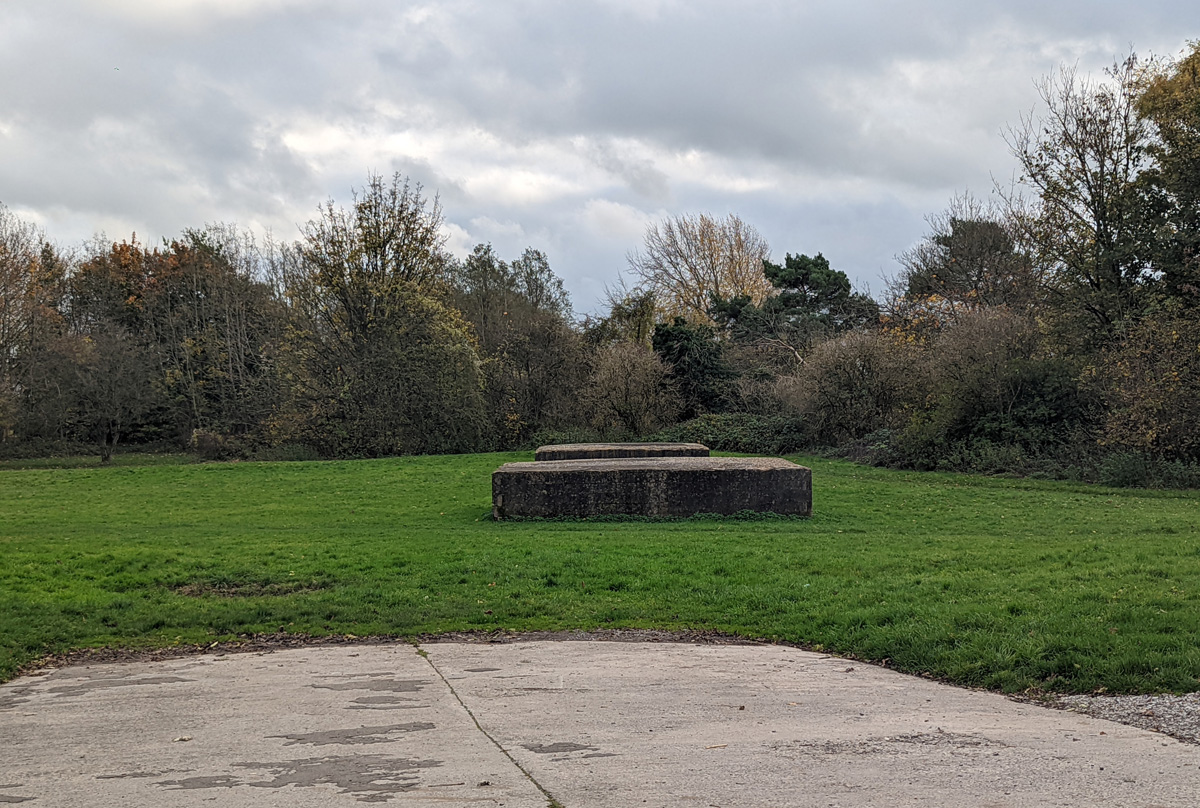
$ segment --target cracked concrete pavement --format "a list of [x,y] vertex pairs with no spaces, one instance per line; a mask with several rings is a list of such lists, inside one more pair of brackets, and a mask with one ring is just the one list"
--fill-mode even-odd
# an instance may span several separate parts
[[376,803],[405,806],[609,807],[652,806],[796,806],[834,808],[905,805],[1004,808],[1023,806],[1193,807],[1200,803],[1200,748],[1145,730],[928,681],[868,665],[786,647],[580,641],[525,641],[512,643],[437,642],[424,645],[339,646],[68,667],[0,685],[0,803],[39,806],[331,806]]

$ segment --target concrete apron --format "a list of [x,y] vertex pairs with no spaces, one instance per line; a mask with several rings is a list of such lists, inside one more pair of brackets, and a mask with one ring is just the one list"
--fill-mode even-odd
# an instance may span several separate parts
[[998,695],[959,689],[863,664],[777,646],[724,646],[646,643],[529,641],[509,644],[431,643],[419,651],[409,646],[342,646],[67,668],[0,686],[0,802],[48,806],[332,806],[371,803],[431,806],[613,806],[987,806],[1195,806],[1200,803],[1200,748],[1119,724],[1015,702]]

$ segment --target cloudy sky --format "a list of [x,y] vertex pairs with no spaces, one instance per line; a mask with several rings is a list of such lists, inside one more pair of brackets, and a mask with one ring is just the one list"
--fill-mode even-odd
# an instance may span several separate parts
[[568,284],[578,312],[594,311],[651,221],[686,212],[737,213],[767,236],[775,254],[822,252],[861,285],[880,293],[898,255],[926,232],[924,219],[964,189],[983,197],[1014,171],[1002,131],[1038,102],[1033,80],[1066,63],[1094,73],[1130,51],[1174,56],[1200,33],[1193,0],[1133,3],[1098,0],[963,2],[956,0],[802,0],[440,0],[4,0],[0,25],[0,201],[64,245],[78,244],[98,233],[152,243],[207,222],[231,222],[290,241],[327,198],[346,203],[370,173],[404,173],[442,197],[452,250],[462,256],[477,242],[491,242],[505,258],[538,246]]

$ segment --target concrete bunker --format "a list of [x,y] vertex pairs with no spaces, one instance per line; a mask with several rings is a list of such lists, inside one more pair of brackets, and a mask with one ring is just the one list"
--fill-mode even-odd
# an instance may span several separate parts
[[506,463],[492,474],[494,518],[623,515],[662,517],[690,516],[700,513],[731,514],[744,511],[810,516],[812,504],[811,469],[777,458],[673,457],[628,457]]
[[709,447],[696,443],[644,442],[646,443],[599,443],[550,445],[539,447],[535,453],[535,461],[553,461],[593,459],[644,458],[671,457],[707,457],[711,454]]

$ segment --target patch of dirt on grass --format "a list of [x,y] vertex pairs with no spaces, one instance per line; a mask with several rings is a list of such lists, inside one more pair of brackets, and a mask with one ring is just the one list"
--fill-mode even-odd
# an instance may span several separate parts
[[158,647],[105,647],[76,649],[60,654],[48,655],[19,670],[17,675],[26,675],[49,668],[55,669],[68,666],[130,662],[144,662],[176,659],[206,654],[221,655],[232,653],[260,653],[278,650],[319,646],[356,645],[411,644],[410,640],[400,637],[360,637],[353,635],[315,636],[282,632],[264,634],[244,635],[228,641],[217,641],[207,644],[181,644]]
[[324,583],[316,582],[286,581],[265,583],[259,582],[222,582],[193,582],[170,587],[171,591],[187,597],[202,597],[206,596],[233,597],[282,596],[319,591],[328,587]]

